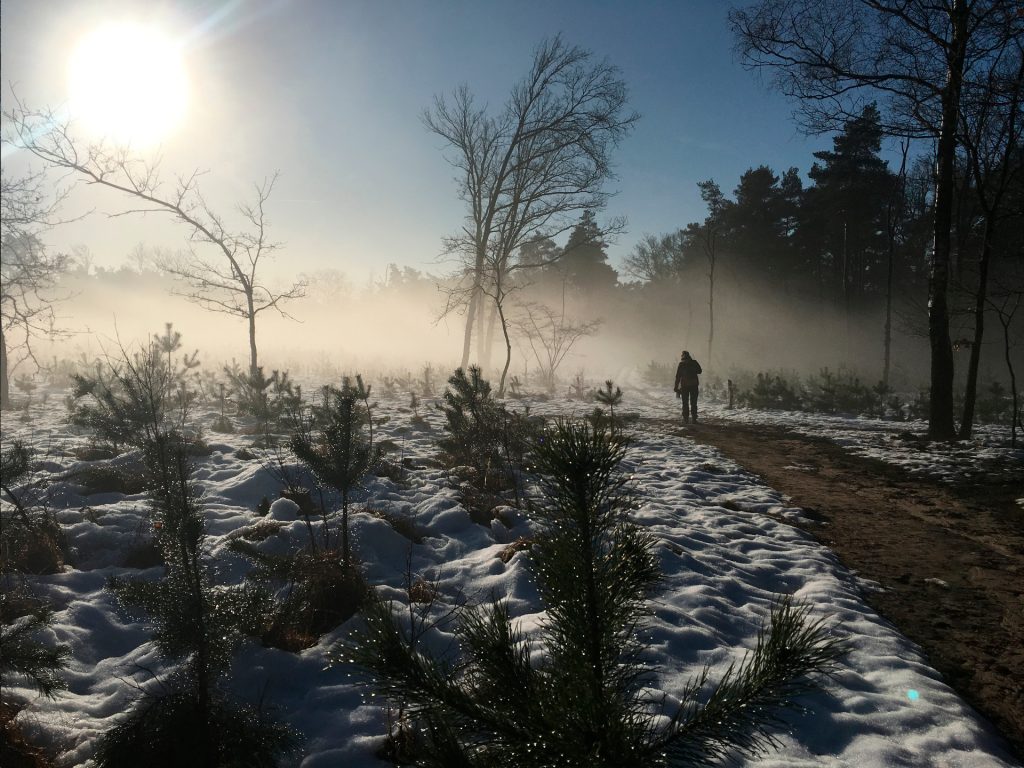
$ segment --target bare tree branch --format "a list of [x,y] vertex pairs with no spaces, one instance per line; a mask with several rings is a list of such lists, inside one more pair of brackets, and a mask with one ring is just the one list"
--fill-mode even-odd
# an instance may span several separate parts
[[501,322],[506,344],[506,359],[498,394],[502,395],[512,348],[503,303],[508,291],[516,285],[510,273],[528,267],[512,259],[517,249],[534,238],[555,236],[571,228],[581,212],[603,209],[611,195],[602,187],[613,176],[609,154],[631,130],[639,115],[626,109],[626,88],[618,70],[606,61],[594,62],[591,52],[567,45],[559,35],[543,42],[535,51],[530,73],[512,89],[508,102],[496,116],[477,106],[466,85],[455,90],[449,100],[437,96],[433,109],[423,115],[427,128],[444,139],[453,150],[449,160],[457,172],[458,195],[467,205],[466,223],[458,234],[446,240],[446,252],[464,257],[458,273],[471,276],[462,364],[468,365],[473,326],[481,321],[482,298],[488,295]]
[[[180,294],[205,308],[242,317],[248,322],[251,370],[257,368],[257,350],[255,338],[255,318],[262,311],[273,308],[286,317],[279,303],[303,296],[305,284],[300,280],[284,291],[273,291],[259,280],[259,263],[281,247],[267,236],[268,225],[265,208],[278,177],[277,173],[254,187],[254,202],[240,204],[236,210],[243,224],[239,230],[232,230],[207,202],[199,189],[200,171],[177,177],[173,188],[165,188],[161,181],[159,161],[132,156],[127,149],[103,144],[82,144],[71,135],[70,123],[48,110],[30,110],[14,95],[15,109],[3,112],[9,137],[4,140],[29,152],[50,166],[72,172],[90,185],[98,185],[120,193],[142,204],[111,215],[157,214],[168,215],[188,229],[189,258],[166,267],[167,271],[185,280],[191,289]],[[195,246],[211,247],[218,255],[218,263],[198,257]]]

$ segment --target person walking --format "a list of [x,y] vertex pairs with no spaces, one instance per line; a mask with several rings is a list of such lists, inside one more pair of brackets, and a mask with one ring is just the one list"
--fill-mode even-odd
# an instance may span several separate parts
[[703,372],[700,364],[690,356],[689,352],[684,350],[681,354],[681,360],[678,365],[675,380],[674,391],[682,400],[683,423],[697,422],[697,404],[699,385],[699,375]]

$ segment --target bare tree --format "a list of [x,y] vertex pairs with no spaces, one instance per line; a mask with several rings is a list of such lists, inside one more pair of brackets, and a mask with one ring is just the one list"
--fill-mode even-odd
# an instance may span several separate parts
[[[53,334],[55,327],[54,302],[61,298],[56,289],[56,282],[69,264],[69,257],[62,253],[51,253],[41,239],[42,233],[57,223],[56,210],[65,195],[62,191],[50,196],[45,190],[47,182],[41,173],[16,178],[0,174],[0,409],[10,408],[10,371],[26,359],[35,360],[32,344],[34,338]],[[11,356],[16,350],[19,354],[12,364]]]
[[707,261],[709,286],[708,302],[709,320],[707,364],[711,366],[714,335],[714,303],[716,270],[718,255],[718,236],[723,225],[722,217],[727,207],[727,202],[717,183],[710,179],[698,183],[701,196],[707,207],[708,214],[702,225],[698,225],[694,233],[699,239]]
[[929,435],[937,440],[957,437],[953,416],[953,362],[948,301],[955,158],[964,79],[984,78],[995,54],[1024,32],[1024,19],[1017,12],[1016,4],[1002,0],[759,0],[749,8],[730,11],[730,19],[744,63],[753,68],[770,68],[775,85],[784,93],[798,99],[805,126],[811,130],[839,129],[843,120],[853,117],[867,100],[880,99],[885,115],[884,131],[890,135],[928,139],[936,142],[935,194],[928,311],[931,354]]
[[629,131],[639,116],[626,110],[626,88],[617,69],[605,61],[594,63],[590,51],[568,46],[558,35],[537,47],[529,75],[513,88],[509,101],[495,117],[478,107],[465,85],[455,91],[449,101],[440,96],[423,118],[428,128],[443,138],[453,150],[450,161],[457,170],[458,195],[467,205],[466,223],[460,232],[446,240],[446,251],[463,259],[460,289],[450,306],[468,306],[462,365],[468,364],[473,327],[481,322],[483,297],[490,297],[503,330],[507,356],[498,391],[502,394],[512,350],[503,302],[512,286],[510,274],[526,266],[515,263],[512,256],[524,243],[541,236],[554,236],[569,229],[580,212],[604,208],[609,196],[602,187],[612,176],[609,153]]
[[989,271],[997,229],[1010,217],[1021,218],[1020,210],[1007,211],[1004,200],[1008,191],[1021,175],[1021,140],[1024,131],[1024,45],[1019,38],[1014,44],[999,51],[983,82],[967,83],[964,98],[968,108],[961,111],[961,139],[982,220],[983,234],[978,261],[977,284],[975,289],[974,332],[965,386],[964,406],[959,435],[964,440],[972,436],[980,357],[985,324]]
[[514,326],[526,340],[541,372],[541,377],[549,393],[554,391],[558,369],[575,344],[581,339],[594,333],[600,326],[603,320],[579,321],[566,317],[564,303],[561,310],[557,311],[546,305],[538,303],[525,303],[521,305],[521,314],[514,322]]
[[686,266],[683,241],[683,231],[659,236],[646,233],[635,246],[633,252],[626,257],[623,265],[627,274],[645,283],[658,283],[678,279]]
[[1024,299],[1024,287],[1019,285],[1014,288],[998,288],[987,300],[989,306],[994,312],[1003,330],[1003,344],[1004,358],[1009,376],[1011,399],[1011,446],[1017,448],[1017,429],[1024,431],[1024,426],[1015,369],[1013,363],[1013,350],[1016,345],[1011,329],[1016,315]]
[[896,253],[900,232],[907,218],[907,159],[910,146],[909,140],[905,140],[900,143],[901,155],[901,165],[895,183],[891,189],[886,209],[887,258],[886,262],[885,317],[883,332],[883,370],[882,383],[884,388],[888,388],[890,380],[892,337],[893,300]]
[[[165,269],[183,279],[190,288],[181,294],[206,309],[241,317],[247,321],[251,372],[257,371],[256,317],[270,308],[286,316],[281,303],[304,295],[305,284],[299,280],[283,291],[272,290],[258,277],[259,266],[280,246],[268,238],[265,207],[277,178],[276,174],[255,187],[255,201],[237,206],[242,228],[233,231],[205,200],[198,187],[199,172],[178,177],[172,189],[165,188],[160,177],[159,160],[149,161],[131,155],[127,149],[99,144],[82,145],[72,136],[69,123],[50,111],[31,111],[17,102],[17,109],[4,114],[12,144],[29,152],[51,166],[73,172],[90,185],[98,185],[126,195],[141,206],[110,215],[155,214],[169,215],[188,229],[188,255]],[[214,251],[216,257],[209,258],[200,249]]]

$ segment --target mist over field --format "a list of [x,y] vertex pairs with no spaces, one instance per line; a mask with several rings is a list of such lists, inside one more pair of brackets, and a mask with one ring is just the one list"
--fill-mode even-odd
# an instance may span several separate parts
[[[821,302],[794,300],[777,291],[764,291],[744,282],[723,280],[716,287],[716,321],[712,357],[708,359],[707,284],[698,277],[670,289],[649,291],[634,283],[600,295],[565,292],[565,316],[572,320],[601,320],[593,335],[579,338],[558,368],[559,392],[580,372],[592,386],[608,378],[628,380],[642,373],[652,361],[674,367],[683,348],[700,361],[709,380],[766,372],[806,375],[843,367],[871,385],[881,378],[883,311],[879,308],[851,313],[821,307]],[[259,316],[257,336],[261,365],[328,382],[342,373],[362,373],[369,378],[407,373],[417,375],[430,363],[439,383],[458,366],[465,321],[465,310],[443,317],[448,281],[418,272],[411,281],[355,286],[336,270],[311,275],[306,297],[289,303],[286,318],[271,310]],[[203,366],[217,371],[232,359],[243,365],[248,351],[245,320],[201,309],[178,294],[186,287],[169,275],[125,265],[117,270],[73,271],[61,280],[57,290],[70,298],[60,303],[58,323],[64,335],[37,346],[41,362],[50,363],[53,357],[79,360],[119,354],[119,344],[132,350],[172,322],[188,352],[198,349]],[[927,347],[924,329],[908,327],[917,307],[905,304],[894,333],[893,387],[911,392],[926,383]],[[513,328],[513,354],[509,372],[538,392],[542,384],[528,379],[539,369],[526,335]],[[494,329],[490,364],[482,367],[496,383],[506,356],[499,327]],[[561,314],[561,295],[539,295],[527,287],[521,298],[552,301]],[[999,376],[998,357],[990,353],[983,376]]]

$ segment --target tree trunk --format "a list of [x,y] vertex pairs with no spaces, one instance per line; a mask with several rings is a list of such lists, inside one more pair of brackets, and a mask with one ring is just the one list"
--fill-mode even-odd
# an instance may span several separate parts
[[951,52],[948,64],[947,81],[942,94],[942,118],[938,143],[935,194],[932,262],[929,277],[929,337],[931,353],[929,420],[928,435],[932,440],[952,440],[957,437],[953,416],[953,389],[954,367],[949,327],[948,290],[951,247],[955,154],[957,142],[956,133],[966,45],[968,15],[965,0],[954,0],[951,16],[952,26]]
[[1,326],[0,328],[0,410],[6,410],[11,407],[10,398],[10,385],[9,378],[8,357],[5,337]]
[[713,258],[710,260],[709,283],[709,323],[708,346],[708,352],[706,360],[706,365],[711,366],[714,335],[714,298],[715,262]]
[[884,358],[882,383],[884,388],[888,389],[890,381],[892,334],[892,311],[897,229],[905,214],[906,178],[906,165],[910,142],[904,140],[901,144],[902,157],[896,184],[889,199],[886,218],[887,247],[886,281],[886,301],[884,331]]
[[1014,310],[1005,315],[1001,310],[996,314],[1003,329],[1004,349],[1004,356],[1010,380],[1011,404],[1011,447],[1017,448],[1017,430],[1020,425],[1021,413],[1013,359],[1011,353],[1012,347],[1010,331]]
[[491,305],[486,325],[486,330],[480,336],[482,343],[482,349],[479,363],[481,370],[485,372],[489,371],[490,361],[492,357],[495,325],[498,313],[496,303]]
[[890,234],[887,262],[885,319],[884,326],[884,357],[882,383],[884,388],[888,389],[890,378],[892,330],[892,299],[894,276],[895,244]]
[[512,347],[508,330],[508,324],[505,317],[501,303],[496,302],[495,305],[498,316],[500,320],[506,348],[506,358],[499,383],[498,398],[504,397],[506,379],[510,364]]
[[978,266],[979,270],[975,309],[975,325],[964,395],[964,407],[959,435],[960,439],[970,439],[973,431],[973,422],[977,392],[977,381],[984,330],[984,317],[987,300],[987,290],[988,274],[992,245],[992,236],[994,213],[990,212],[986,217],[982,250]]
[[250,366],[250,375],[256,375],[258,363],[257,357],[256,334],[256,315],[254,307],[254,301],[252,292],[250,290],[247,294],[248,321],[249,327]]
[[479,311],[479,299],[480,293],[478,285],[475,282],[471,292],[466,319],[461,362],[460,366],[465,372],[468,368],[471,350],[474,323],[476,316]]

